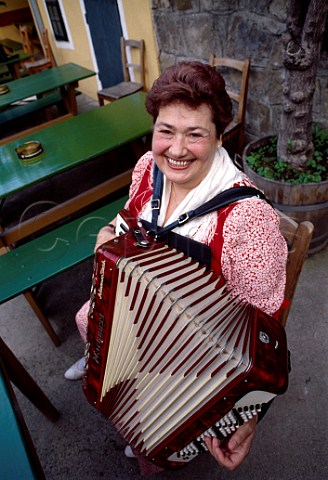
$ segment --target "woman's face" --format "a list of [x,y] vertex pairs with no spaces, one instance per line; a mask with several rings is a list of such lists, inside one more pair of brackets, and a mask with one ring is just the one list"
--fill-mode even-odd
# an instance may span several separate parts
[[196,187],[205,177],[210,170],[217,146],[216,129],[212,119],[212,114],[208,105],[203,104],[196,108],[192,108],[181,103],[175,103],[164,107],[159,110],[159,114],[155,123],[152,142],[152,149],[155,161],[159,168],[168,179],[185,189],[190,190]]

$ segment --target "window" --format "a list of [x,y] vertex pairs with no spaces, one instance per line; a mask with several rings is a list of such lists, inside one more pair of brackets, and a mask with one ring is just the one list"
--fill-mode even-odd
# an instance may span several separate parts
[[59,41],[69,42],[68,36],[60,6],[60,5],[58,0],[45,0],[46,5],[48,12],[49,17],[52,27],[55,39]]

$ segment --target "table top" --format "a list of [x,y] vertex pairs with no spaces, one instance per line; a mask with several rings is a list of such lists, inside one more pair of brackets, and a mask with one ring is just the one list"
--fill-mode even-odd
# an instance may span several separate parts
[[0,40],[0,44],[8,49],[12,51],[18,51],[23,50],[23,46],[21,42],[18,42],[9,38],[5,38]]
[[70,63],[44,70],[36,74],[27,76],[10,82],[7,87],[11,88],[9,92],[0,96],[0,110],[5,108],[12,103],[32,96],[42,94],[60,87],[77,82],[83,79],[96,75],[95,72],[74,63]]
[[[145,107],[145,92],[139,92],[77,116],[28,136],[19,139],[0,147],[0,198],[4,198],[52,176],[60,173],[127,143],[151,133],[152,129],[152,120]],[[18,158],[15,148],[25,142],[30,140],[40,141],[44,150],[40,156],[35,158],[35,163],[26,164]]]

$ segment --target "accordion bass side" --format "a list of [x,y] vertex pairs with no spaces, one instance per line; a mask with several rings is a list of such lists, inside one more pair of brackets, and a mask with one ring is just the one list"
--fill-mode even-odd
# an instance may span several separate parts
[[147,248],[140,248],[132,233],[128,232],[99,248],[94,262],[93,284],[90,304],[86,366],[83,388],[88,401],[109,418],[124,439],[155,464],[164,468],[179,468],[207,448],[203,440],[206,434],[227,438],[243,423],[261,411],[262,406],[287,389],[288,379],[288,357],[285,331],[277,321],[251,306],[231,297],[213,273],[184,254],[162,242],[158,243],[150,239]]

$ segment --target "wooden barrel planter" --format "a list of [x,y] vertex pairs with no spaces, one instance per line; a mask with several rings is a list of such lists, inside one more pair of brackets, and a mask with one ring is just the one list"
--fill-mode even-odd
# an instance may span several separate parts
[[328,181],[324,181],[319,183],[310,183],[298,185],[293,185],[263,177],[254,172],[247,163],[246,158],[252,151],[264,146],[270,137],[266,137],[249,143],[245,148],[243,154],[243,167],[244,171],[257,187],[263,191],[277,209],[283,212],[298,222],[307,220],[313,223],[314,227],[314,231],[309,251],[310,254],[318,252],[324,248],[328,243]]

